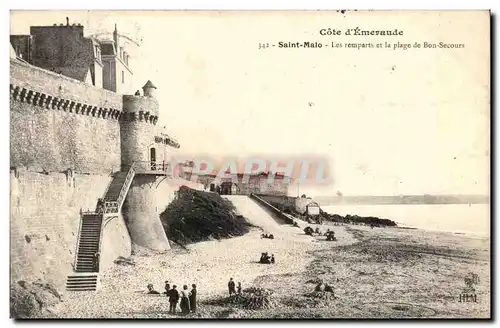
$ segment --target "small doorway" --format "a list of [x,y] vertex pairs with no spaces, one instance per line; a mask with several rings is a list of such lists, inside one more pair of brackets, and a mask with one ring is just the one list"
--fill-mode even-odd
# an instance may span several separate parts
[[156,150],[155,148],[151,148],[150,151],[150,160],[151,170],[154,171],[156,170]]

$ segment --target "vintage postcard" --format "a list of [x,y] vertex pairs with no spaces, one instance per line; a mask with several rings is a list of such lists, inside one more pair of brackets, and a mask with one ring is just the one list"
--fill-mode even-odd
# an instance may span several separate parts
[[306,11],[51,11],[10,11],[10,314],[15,319],[51,318],[276,319],[312,318],[325,319],[491,319],[490,163],[490,11],[370,11],[352,10]]

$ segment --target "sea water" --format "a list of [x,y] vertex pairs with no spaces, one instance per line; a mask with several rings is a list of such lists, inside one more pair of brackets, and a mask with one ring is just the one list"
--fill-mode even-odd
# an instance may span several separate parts
[[487,204],[447,204],[441,205],[437,204],[429,205],[427,204],[423,205],[347,205],[321,206],[322,210],[330,214],[367,216],[371,216],[388,219],[396,222],[398,226],[437,231],[442,231],[471,234],[486,236],[490,236],[490,206]]

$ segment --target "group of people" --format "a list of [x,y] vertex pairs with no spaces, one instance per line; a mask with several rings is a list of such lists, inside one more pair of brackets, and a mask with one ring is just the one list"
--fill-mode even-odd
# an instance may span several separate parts
[[[315,230],[309,226],[305,228],[304,231],[306,235],[313,236],[313,234],[318,234],[316,235],[321,236],[323,235],[322,231],[317,227]],[[323,234],[328,238],[325,239],[328,241],[334,241],[336,240],[334,231],[331,231],[330,229],[326,229],[328,230]]]
[[261,238],[272,239],[274,239],[274,235],[272,234],[267,235],[269,234],[263,234],[262,233]]
[[238,282],[237,291],[236,288],[235,283],[233,279],[234,278],[230,278],[229,283],[228,281],[229,296],[236,295],[236,294],[240,295],[242,293],[242,289],[241,282]]
[[273,264],[275,263],[275,259],[274,254],[271,254],[271,256],[268,255],[268,252],[265,252],[261,254],[261,259],[260,257],[259,263],[268,264]]
[[330,231],[329,228],[325,234],[327,238],[325,239],[328,241],[334,241],[338,240],[336,239],[334,231]]
[[[177,309],[177,305],[180,301],[181,314],[186,315],[192,312],[196,312],[197,302],[196,303],[197,291],[196,284],[192,284],[192,288],[191,291],[188,291],[188,286],[185,284],[179,294],[176,284],[171,287],[169,281],[165,281],[165,292],[163,293],[168,299],[170,305],[169,309],[169,313],[175,314]],[[147,285],[148,290],[148,294],[162,294],[155,290],[152,284]]]

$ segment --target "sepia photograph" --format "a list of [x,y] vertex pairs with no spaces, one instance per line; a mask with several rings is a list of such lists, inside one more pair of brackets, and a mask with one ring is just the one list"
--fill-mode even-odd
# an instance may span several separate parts
[[491,176],[491,11],[485,10],[10,10],[9,33],[10,114],[9,119],[10,166],[9,189],[10,319],[159,319],[170,320],[211,319],[348,319],[492,319],[492,248],[490,184]]

